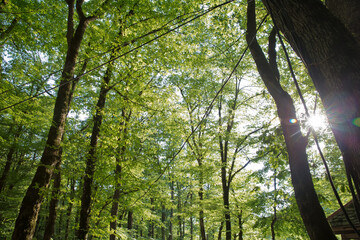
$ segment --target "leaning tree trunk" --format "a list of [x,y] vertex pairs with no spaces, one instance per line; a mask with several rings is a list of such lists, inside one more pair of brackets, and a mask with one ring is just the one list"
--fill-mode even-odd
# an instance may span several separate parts
[[75,32],[73,28],[74,6],[74,0],[67,1],[69,10],[68,19],[68,48],[59,89],[56,99],[52,121],[44,151],[34,177],[26,193],[22,202],[19,214],[16,221],[12,237],[13,240],[32,239],[35,230],[36,222],[43,197],[42,193],[45,187],[47,189],[55,167],[60,159],[60,146],[64,132],[65,125],[70,103],[72,88],[74,81],[74,74],[76,62],[85,31],[88,25],[94,18],[86,18],[81,9],[81,5],[77,7],[79,18],[79,23]]
[[330,125],[342,154],[347,174],[350,180],[349,183],[354,186],[358,194],[360,193],[360,163],[359,159],[360,153],[360,70],[360,45],[355,38],[342,22],[337,18],[324,6],[320,0],[262,0],[271,14],[274,22],[285,35],[293,48],[302,59],[306,66],[323,103]]
[[297,119],[294,104],[289,94],[283,90],[280,84],[278,71],[276,65],[275,36],[274,30],[269,39],[269,63],[256,39],[255,4],[253,0],[248,0],[248,14],[247,33],[246,38],[252,55],[254,59],[260,75],[265,85],[276,103],[278,115],[280,119],[280,123],[282,128],[289,158],[289,163],[293,187],[295,192],[295,196],[300,213],[307,231],[311,239],[315,240],[332,239],[337,239],[333,233],[317,197],[312,180],[311,176],[306,152],[307,140],[301,133],[299,123],[290,123],[289,119]]

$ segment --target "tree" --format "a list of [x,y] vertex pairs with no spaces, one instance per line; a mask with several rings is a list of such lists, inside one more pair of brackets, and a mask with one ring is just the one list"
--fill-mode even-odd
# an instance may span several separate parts
[[[360,61],[360,44],[342,22],[331,13],[320,0],[308,0],[304,1],[300,0],[287,1],[281,0],[264,0],[263,2],[272,16],[273,20],[276,25],[284,34],[294,50],[300,57],[308,70],[317,91],[318,91],[323,104],[332,130],[338,145],[342,153],[343,159],[347,174],[350,187],[355,189],[358,196],[360,193],[360,162],[358,161],[359,151],[358,147],[360,143],[360,129],[357,122],[360,115],[360,107],[359,103],[360,95],[360,71],[359,67]],[[355,194],[353,199],[356,200]]]
[[287,151],[289,155],[289,162],[291,173],[292,181],[298,206],[306,228],[311,239],[336,239],[327,221],[324,213],[316,194],[312,180],[307,158],[306,148],[308,139],[301,134],[300,126],[297,121],[291,121],[291,119],[297,119],[294,105],[291,96],[280,86],[280,77],[276,62],[275,39],[275,31],[273,31],[269,38],[269,60],[267,60],[263,52],[256,39],[255,10],[255,1],[248,0],[248,30],[246,38],[253,57],[257,66],[259,72],[268,90],[274,99],[276,104],[279,118],[285,140]]
[[12,239],[31,239],[34,233],[37,218],[43,197],[41,191],[48,187],[51,178],[55,167],[61,156],[60,145],[62,141],[65,128],[65,123],[70,106],[72,93],[75,87],[76,79],[74,79],[75,67],[83,37],[86,29],[90,22],[96,19],[97,15],[86,17],[82,9],[83,1],[79,0],[76,1],[76,11],[80,21],[75,31],[74,28],[74,20],[75,0],[67,0],[68,10],[67,42],[68,46],[67,53],[59,89],[57,94],[52,123],[49,132],[45,148],[39,166],[23,200],[19,214],[17,218],[13,234]]

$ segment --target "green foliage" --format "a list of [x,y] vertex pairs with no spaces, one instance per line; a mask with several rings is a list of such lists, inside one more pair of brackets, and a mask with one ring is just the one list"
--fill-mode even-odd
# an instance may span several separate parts
[[[217,239],[219,228],[224,219],[223,192],[220,169],[224,166],[228,174],[234,174],[230,186],[230,211],[233,235],[239,234],[242,226],[244,239],[267,239],[271,237],[270,226],[274,216],[274,205],[277,210],[276,237],[280,239],[306,239],[306,234],[296,205],[290,177],[284,140],[278,122],[274,105],[259,79],[250,54],[246,54],[236,70],[234,67],[245,49],[245,1],[239,1],[222,6],[192,21],[188,21],[222,2],[213,0],[205,2],[176,0],[156,1],[91,1],[84,2],[83,9],[87,17],[99,12],[99,17],[87,28],[76,66],[75,77],[85,72],[80,78],[74,93],[62,146],[61,185],[54,239],[73,238],[79,226],[82,189],[93,121],[101,85],[108,67],[112,67],[100,135],[97,148],[90,221],[90,238],[109,239],[111,221],[117,220],[116,236],[121,239],[161,239],[164,233],[167,239],[172,233],[173,239],[197,239],[200,234],[200,211],[204,214],[205,228],[208,239]],[[5,6],[1,5],[1,35],[14,19],[19,19],[14,28],[1,38],[0,119],[0,174],[4,171],[10,149],[15,149],[4,189],[0,194],[0,238],[9,238],[24,194],[32,178],[46,142],[46,137],[51,123],[56,94],[67,49],[67,6],[65,1],[43,1],[9,0]],[[349,200],[349,193],[339,152],[329,130],[324,130],[319,136],[336,185],[343,199]],[[308,149],[315,186],[326,213],[338,209],[311,137]],[[292,53],[292,60],[307,101],[313,103],[315,99],[313,87],[298,58]],[[283,54],[280,50],[278,56],[282,84],[294,97],[301,116],[301,109],[296,91],[290,80]],[[43,238],[51,195],[48,188],[39,216],[35,239]],[[259,42],[266,47],[272,24],[268,20],[258,34]],[[119,209],[116,218],[111,215],[115,187],[120,185]],[[225,164],[220,161],[219,138],[228,143],[228,160]],[[258,4],[260,19],[266,14],[263,6]],[[235,122],[229,132],[227,127],[232,118]],[[234,73],[227,84],[223,86],[233,69]],[[308,126],[302,122],[302,130],[306,133]],[[75,13],[74,26],[80,21]],[[132,229],[128,218],[132,211]],[[115,172],[118,165],[120,172]]]

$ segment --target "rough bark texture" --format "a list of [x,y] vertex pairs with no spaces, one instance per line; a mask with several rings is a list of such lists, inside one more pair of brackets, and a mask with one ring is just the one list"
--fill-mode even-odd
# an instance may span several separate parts
[[[73,80],[76,62],[79,52],[81,43],[86,29],[92,18],[86,18],[81,14],[78,26],[74,34],[69,34],[73,32],[72,24],[74,9],[74,1],[69,0],[68,3],[69,9],[68,26],[68,48],[59,89],[56,99],[51,127],[50,128],[45,148],[34,177],[28,189],[22,202],[19,214],[16,221],[12,237],[13,240],[22,240],[24,239],[31,240],[34,233],[37,219],[43,197],[42,194],[43,189],[48,187],[51,178],[55,167],[61,158],[60,153],[60,146],[64,132],[66,119],[69,109],[73,87]],[[82,14],[81,5],[77,7],[78,12]]]
[[46,225],[43,240],[50,240],[53,236],[55,228],[55,224],[57,213],[57,207],[59,199],[61,183],[61,170],[60,165],[61,167],[61,161],[59,161],[56,167],[56,172],[54,175],[54,180],[53,187],[49,209],[49,214]]
[[103,116],[103,112],[105,107],[106,99],[107,94],[109,90],[109,84],[111,77],[112,68],[113,67],[109,66],[105,74],[104,79],[102,83],[98,100],[96,107],[96,112],[93,118],[94,125],[93,126],[92,133],[90,141],[90,147],[89,152],[87,156],[86,162],[86,166],[84,179],[83,192],[81,200],[80,222],[78,234],[78,239],[87,239],[87,235],[89,230],[89,221],[91,209],[91,202],[93,179],[95,171],[95,167],[97,158],[96,156],[97,144],[100,134],[100,130],[102,122]]
[[357,40],[359,44],[360,42],[360,23],[359,25],[360,19],[360,1],[358,0],[326,0],[326,5],[330,11],[333,15],[340,19],[340,20],[349,30]]
[[275,23],[285,35],[293,48],[302,59],[307,68],[316,88],[319,93],[337,143],[342,153],[344,163],[348,175],[359,195],[360,189],[360,161],[358,160],[360,155],[360,127],[352,122],[360,116],[360,45],[342,22],[337,18],[324,6],[320,0],[263,0],[272,16]]
[[[313,184],[308,163],[306,151],[307,139],[301,135],[300,127],[298,123],[290,123],[289,119],[297,119],[294,104],[289,94],[283,90],[280,84],[279,79],[275,74],[276,70],[271,67],[275,64],[269,64],[265,56],[256,39],[255,10],[255,6],[254,1],[248,0],[248,21],[247,26],[248,30],[246,38],[250,48],[251,53],[255,62],[261,77],[265,85],[276,103],[278,113],[289,157],[289,163],[293,187],[295,192],[295,196],[302,219],[309,235],[311,239],[316,240],[331,239],[335,240],[336,238],[332,231],[330,226],[327,221],[325,215],[317,197]],[[269,54],[269,62],[276,61],[276,56]],[[274,37],[268,41],[276,41]]]
[[10,171],[11,166],[13,161],[13,156],[16,150],[17,144],[17,139],[18,139],[20,135],[22,130],[22,126],[19,126],[14,136],[14,141],[12,145],[10,147],[8,154],[7,154],[5,166],[0,179],[0,193],[4,190],[8,175]]

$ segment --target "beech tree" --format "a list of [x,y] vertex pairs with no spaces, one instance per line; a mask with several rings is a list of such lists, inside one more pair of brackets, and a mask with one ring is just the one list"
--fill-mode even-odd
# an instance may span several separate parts
[[[308,70],[310,75],[323,103],[330,125],[342,154],[350,186],[356,190],[358,196],[360,193],[360,164],[358,160],[359,152],[358,148],[360,141],[360,129],[357,122],[360,115],[359,96],[360,98],[360,85],[358,80],[360,76],[359,63],[360,65],[360,45],[353,34],[356,30],[350,30],[337,18],[332,14],[320,0],[309,0],[305,1],[297,0],[292,1],[272,0],[265,0],[263,1],[272,17],[274,22],[278,28],[282,31],[293,48],[302,60]],[[337,7],[337,9],[347,9],[346,14],[339,12],[338,16],[350,15],[349,10],[356,6],[356,1],[354,1],[352,7]],[[346,6],[347,1],[333,1],[342,6]],[[355,18],[359,18],[359,14],[355,14]],[[351,26],[355,20],[351,20]],[[353,196],[355,201],[358,198]]]
[[[307,234],[314,239],[335,239],[325,217],[338,208],[323,168],[319,166],[321,159],[315,154],[313,138],[305,133],[309,122],[302,113],[295,87],[290,83],[283,53],[275,43],[275,24],[295,50],[290,55],[306,101],[318,102],[314,92],[317,87],[328,115],[335,112],[331,123],[346,164],[342,162],[330,129],[325,127],[319,138],[341,198],[347,201],[351,198],[351,187],[359,191],[356,159],[358,99],[355,67],[358,63],[358,53],[357,40],[356,0],[326,0],[327,9],[319,0],[273,0],[253,1],[235,0],[146,1],[72,0],[60,1],[2,0],[0,4],[0,55],[1,59],[0,100],[0,238],[27,239],[168,239],[268,239],[288,238],[307,239]],[[264,22],[255,35],[254,2],[259,19],[269,13],[273,18]],[[304,61],[314,79],[315,88],[300,60]],[[348,173],[350,186],[346,184],[345,166]],[[323,113],[322,105],[318,104],[316,112]],[[289,123],[290,118],[299,121]]]

